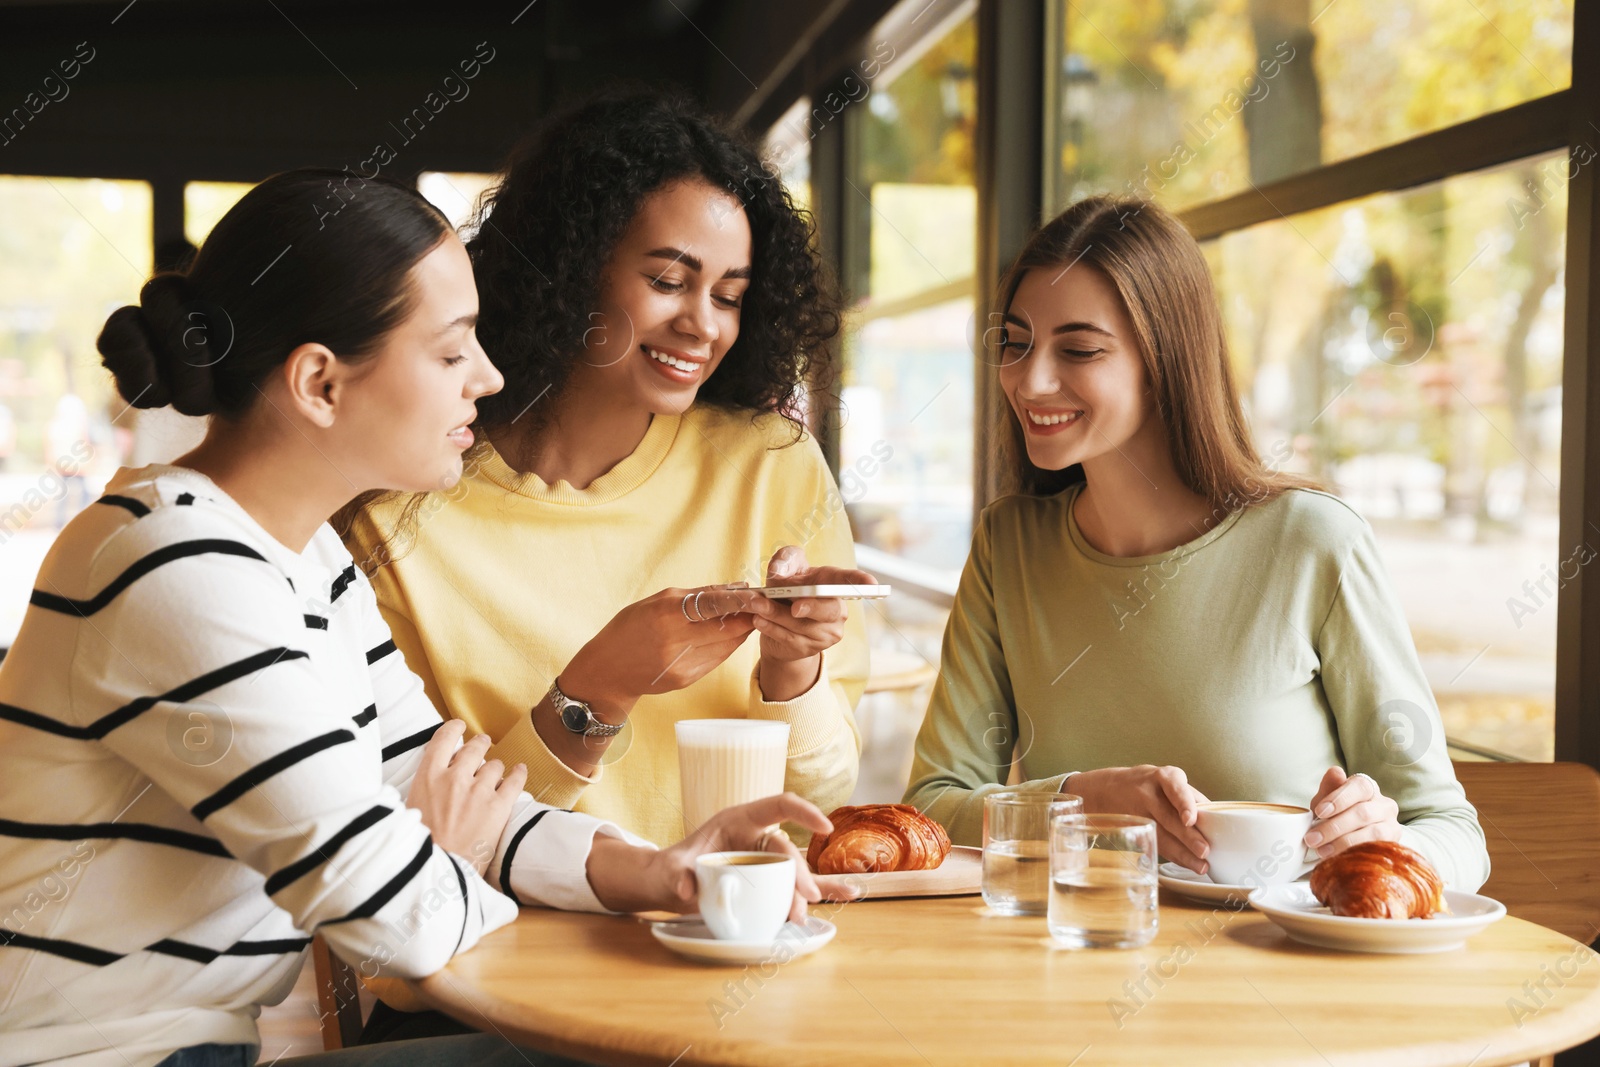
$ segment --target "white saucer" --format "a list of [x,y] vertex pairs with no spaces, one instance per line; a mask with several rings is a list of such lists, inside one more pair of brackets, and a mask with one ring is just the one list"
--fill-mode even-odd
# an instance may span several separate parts
[[652,923],[651,933],[664,946],[689,958],[706,962],[732,964],[758,964],[770,961],[782,962],[816,952],[831,941],[837,932],[836,925],[812,915],[804,924],[786,923],[772,942],[717,940],[701,919]]
[[1466,940],[1506,915],[1506,909],[1499,901],[1476,894],[1447,890],[1443,894],[1451,913],[1428,919],[1378,919],[1335,916],[1317,901],[1306,882],[1258,889],[1248,897],[1251,904],[1298,941],[1320,947],[1371,953],[1427,953],[1448,951],[1463,946]]
[[1161,886],[1190,899],[1204,903],[1222,904],[1242,909],[1249,901],[1250,894],[1260,887],[1249,885],[1216,883],[1207,875],[1199,874],[1174,862],[1163,862],[1158,869],[1158,881]]

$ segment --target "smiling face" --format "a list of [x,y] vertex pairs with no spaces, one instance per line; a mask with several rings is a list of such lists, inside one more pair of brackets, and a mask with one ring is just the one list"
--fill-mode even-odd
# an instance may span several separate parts
[[585,350],[568,383],[568,389],[605,397],[608,405],[657,414],[678,414],[687,410],[738,336],[742,303],[751,273],[752,239],[748,218],[736,199],[703,180],[678,181],[648,195],[618,244],[604,273],[600,305],[585,336]]
[[1144,438],[1161,432],[1143,361],[1125,305],[1110,280],[1096,268],[1081,263],[1065,270],[1050,267],[1029,269],[1017,289],[1008,311],[999,372],[1000,384],[1021,427],[1030,462],[1045,470],[1058,470],[1110,456],[1125,457],[1144,450]]
[[409,278],[415,306],[405,320],[389,333],[371,357],[352,366],[344,402],[346,407],[332,427],[334,453],[359,457],[364,485],[424,492],[453,486],[462,475],[462,454],[474,441],[469,427],[476,417],[476,399],[499,390],[504,383],[473,333],[479,308],[471,264],[462,243],[451,234],[413,266]]

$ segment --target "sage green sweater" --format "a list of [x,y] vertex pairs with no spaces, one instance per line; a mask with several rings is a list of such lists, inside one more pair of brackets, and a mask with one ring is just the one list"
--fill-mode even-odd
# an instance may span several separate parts
[[1452,771],[1440,718],[1397,599],[1379,557],[1371,529],[1347,504],[1325,493],[1294,489],[1260,505],[1232,513],[1200,538],[1160,555],[1122,558],[1103,554],[1086,543],[1072,516],[1078,486],[1049,498],[1007,496],[983,511],[944,638],[940,675],[920,735],[906,799],[946,826],[955,843],[981,844],[983,796],[1003,788],[1015,749],[1027,789],[1056,791],[1068,772],[1144,764],[1179,766],[1209,799],[1309,804],[1330,765],[1368,774],[1399,806],[1405,841],[1433,862],[1452,889],[1476,890],[1490,871],[1483,832]]

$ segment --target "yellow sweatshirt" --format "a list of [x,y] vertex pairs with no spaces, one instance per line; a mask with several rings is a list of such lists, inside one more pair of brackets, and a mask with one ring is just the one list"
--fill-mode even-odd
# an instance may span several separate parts
[[[532,726],[530,711],[569,661],[621,608],[662,589],[738,581],[764,585],[766,562],[778,547],[798,543],[811,563],[854,567],[853,545],[841,498],[814,439],[788,445],[793,431],[780,417],[697,406],[683,416],[656,416],[635,452],[584,490],[517,474],[489,447],[453,490],[427,497],[417,515],[415,541],[403,537],[391,546],[394,557],[371,576],[380,605],[398,646],[441,712],[495,739],[492,756],[529,767],[526,791],[545,803],[592,813],[664,845],[683,836],[675,722],[684,718],[745,717],[785,721],[791,725],[786,786],[827,812],[847,802],[857,779],[860,743],[853,716],[868,670],[862,605],[853,605],[844,640],[824,654],[823,673],[811,690],[788,702],[766,702],[754,679],[760,636],[753,633],[729,659],[685,690],[641,697],[594,778],[580,776],[551,753]],[[392,530],[401,510],[398,500],[359,520],[346,540],[357,562],[382,559],[380,531]]]

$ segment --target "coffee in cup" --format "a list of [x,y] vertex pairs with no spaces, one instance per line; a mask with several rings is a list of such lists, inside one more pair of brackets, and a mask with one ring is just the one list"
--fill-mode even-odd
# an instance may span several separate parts
[[767,943],[773,940],[786,922],[793,902],[796,874],[795,863],[792,857],[766,852],[719,852],[699,856],[695,862],[700,915],[716,939]]
[[1217,884],[1261,887],[1292,882],[1314,866],[1314,853],[1309,855],[1303,841],[1314,820],[1308,807],[1273,803],[1224,801],[1200,804],[1196,825],[1211,847],[1206,857],[1210,879]]

